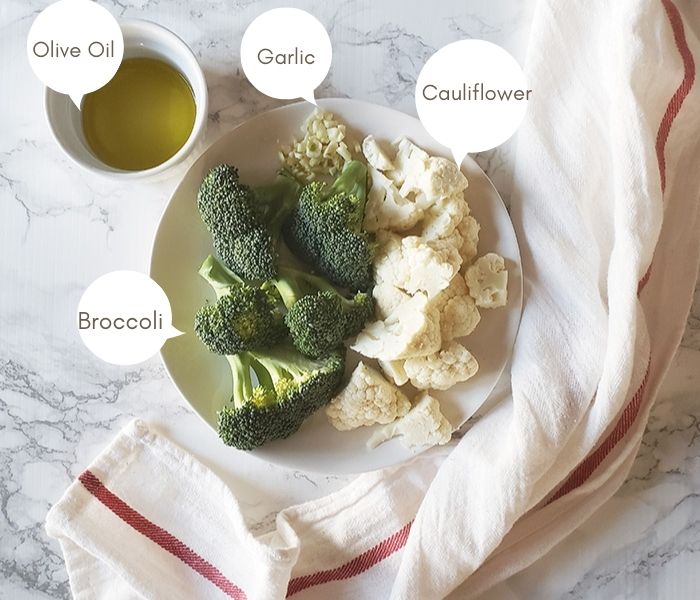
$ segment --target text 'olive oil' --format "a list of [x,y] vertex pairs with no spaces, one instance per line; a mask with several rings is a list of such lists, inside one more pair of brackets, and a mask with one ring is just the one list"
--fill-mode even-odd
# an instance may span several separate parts
[[85,96],[81,109],[83,130],[87,142],[96,157],[109,166],[124,170],[145,170],[161,164],[178,152],[188,139],[193,129],[196,109],[193,93],[186,79],[174,68],[163,61],[151,58],[131,58],[124,60],[112,80],[100,89]]

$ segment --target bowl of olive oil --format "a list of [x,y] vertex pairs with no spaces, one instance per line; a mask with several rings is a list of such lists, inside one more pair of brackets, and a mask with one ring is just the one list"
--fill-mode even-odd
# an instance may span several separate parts
[[124,58],[115,76],[106,85],[82,98],[79,110],[68,97],[46,88],[45,104],[48,122],[56,140],[69,157],[88,170],[114,177],[127,179],[153,176],[180,162],[193,150],[203,133],[207,118],[207,88],[203,73],[189,47],[173,33],[158,25],[146,21],[129,20],[120,22],[124,38]]

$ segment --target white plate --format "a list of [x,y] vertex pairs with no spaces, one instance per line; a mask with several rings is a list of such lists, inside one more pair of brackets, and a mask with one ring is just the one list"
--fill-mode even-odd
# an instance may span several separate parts
[[[257,115],[225,135],[210,147],[189,170],[175,191],[162,216],[153,245],[150,274],[165,290],[172,304],[174,326],[187,334],[167,341],[161,353],[166,369],[180,392],[196,412],[215,430],[217,410],[231,394],[231,375],[225,359],[208,353],[192,332],[193,315],[207,298],[214,299],[213,291],[196,273],[203,260],[212,250],[210,238],[199,217],[196,201],[198,186],[209,169],[223,161],[238,166],[243,182],[255,185],[270,181],[279,166],[277,152],[280,145],[299,135],[301,125],[313,109],[307,102],[300,102]],[[506,365],[517,332],[521,310],[522,286],[519,250],[510,219],[500,197],[488,178],[473,160],[467,156],[462,167],[469,181],[467,197],[473,214],[481,226],[479,255],[492,250],[505,257],[509,274],[507,307],[483,311],[480,324],[465,344],[478,360],[480,368],[476,376],[446,392],[437,393],[446,416],[455,427],[465,422],[486,400]],[[297,469],[322,472],[351,473],[367,471],[399,463],[417,453],[404,448],[396,439],[370,451],[364,445],[374,428],[364,428],[351,432],[339,432],[331,428],[322,409],[307,420],[298,432],[285,440],[277,440],[253,452],[271,462]],[[358,140],[370,132],[380,141],[391,141],[400,136],[407,137],[433,155],[450,156],[449,152],[430,137],[417,119],[389,108],[347,99],[319,100],[320,107],[331,111],[350,127],[353,137]],[[234,452],[221,444],[222,452]]]

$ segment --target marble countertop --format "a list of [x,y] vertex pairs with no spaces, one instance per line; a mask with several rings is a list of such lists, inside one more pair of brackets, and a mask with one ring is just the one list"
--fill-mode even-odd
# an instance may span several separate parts
[[[0,295],[0,598],[69,598],[70,592],[60,550],[44,533],[43,522],[48,508],[121,426],[135,415],[158,423],[163,430],[206,427],[185,406],[157,358],[133,368],[112,367],[91,356],[80,342],[74,323],[75,308],[83,290],[95,277],[114,269],[147,270],[151,239],[160,213],[187,165],[174,169],[167,179],[156,182],[122,184],[92,176],[70,163],[53,142],[44,120],[42,87],[29,70],[25,53],[26,34],[34,16],[47,1],[3,0],[0,10],[0,200],[0,260],[3,283]],[[552,553],[483,596],[488,599],[612,598],[697,598],[700,588],[700,343],[700,295],[698,291],[684,339],[653,412],[641,450],[628,480],[611,500]],[[409,10],[401,0],[328,3],[318,0],[293,3],[315,14],[326,25],[334,45],[333,67],[316,96],[350,96],[414,113],[413,86],[422,63],[441,45],[465,37],[483,38],[502,45],[523,60],[533,0],[414,3]],[[279,104],[255,91],[243,78],[239,65],[239,40],[246,26],[258,13],[279,3],[268,1],[101,0],[115,15],[156,21],[175,31],[193,48],[205,70],[211,98],[207,143],[251,115]],[[323,476],[282,469],[242,454],[223,470],[214,456],[199,453],[238,493],[253,529],[268,528],[279,508],[337,490],[349,478],[342,476]],[[511,148],[509,144],[478,158],[507,201],[509,193]]]

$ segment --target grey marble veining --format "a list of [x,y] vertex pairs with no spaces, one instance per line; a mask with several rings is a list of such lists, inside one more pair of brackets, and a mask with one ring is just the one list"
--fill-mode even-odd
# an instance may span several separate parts
[[[131,184],[117,183],[91,176],[73,165],[54,144],[44,122],[42,88],[27,68],[24,39],[33,18],[48,2],[5,0],[0,4],[0,191],[0,525],[0,598],[68,598],[70,594],[60,549],[43,533],[44,514],[69,483],[134,415],[153,420],[167,433],[169,427],[204,427],[183,404],[157,358],[130,369],[102,364],[84,349],[74,328],[74,311],[83,289],[98,275],[117,268],[146,270],[153,231],[163,206],[187,166],[177,168],[161,181]],[[630,478],[616,496],[554,552],[487,594],[485,598],[695,598],[699,589],[700,421],[700,297],[697,293],[680,353],[674,362]],[[522,60],[533,2],[496,1],[413,3],[402,1],[294,2],[317,16],[327,26],[335,47],[332,71],[317,92],[318,96],[346,96],[383,104],[414,114],[413,87],[422,63],[441,45],[465,37],[479,37],[501,44]],[[239,40],[246,26],[258,13],[279,3],[260,1],[113,0],[101,2],[120,17],[149,19],[169,27],[191,45],[205,70],[210,92],[208,143],[252,114],[281,104],[258,93],[245,81],[239,66]],[[271,529],[276,512],[286,505],[322,495],[341,486],[348,478],[286,470],[237,454],[235,474],[221,474],[236,488],[249,523],[256,533]],[[477,157],[507,201],[510,188],[511,144]]]

